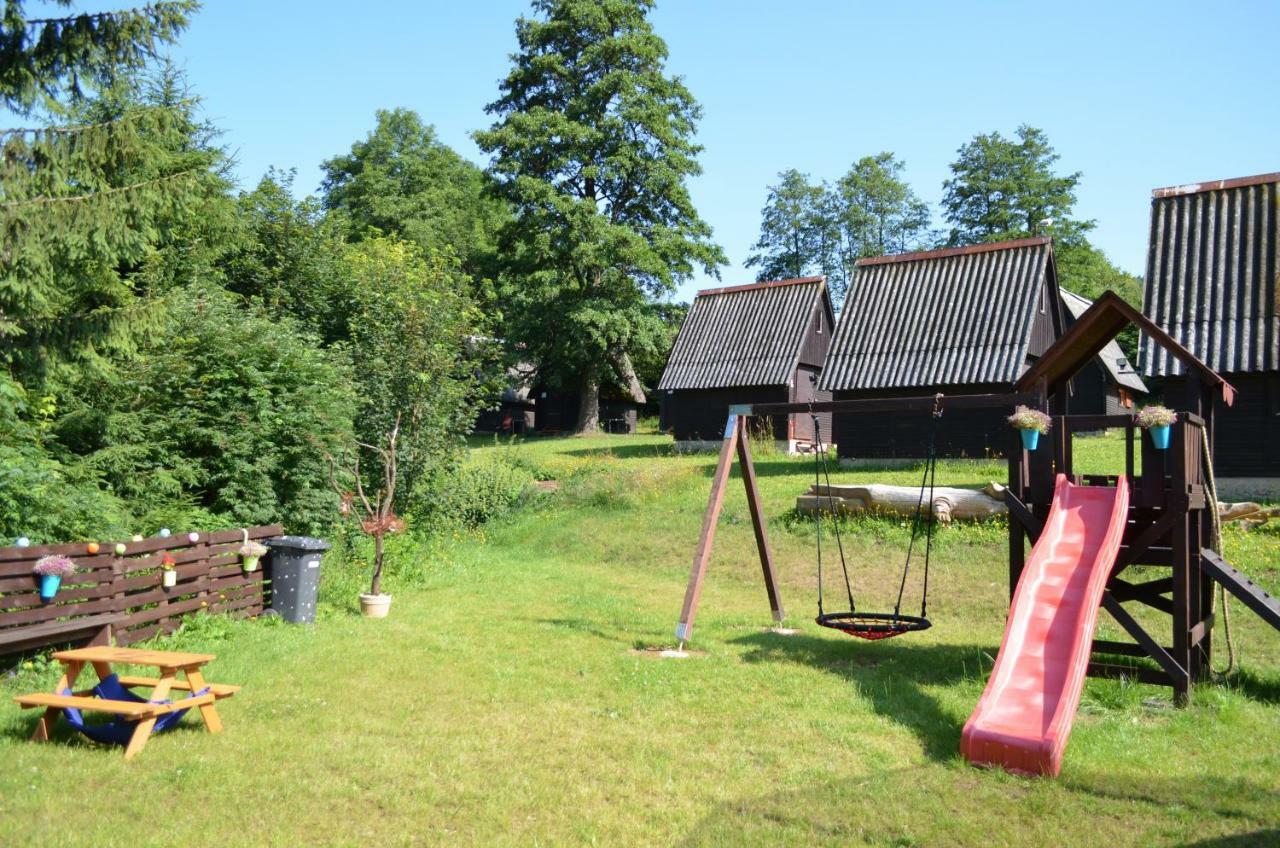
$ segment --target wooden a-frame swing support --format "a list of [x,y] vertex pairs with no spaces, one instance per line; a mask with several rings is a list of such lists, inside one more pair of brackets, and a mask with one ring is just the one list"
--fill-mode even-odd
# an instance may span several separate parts
[[747,419],[753,416],[782,415],[825,412],[838,412],[854,415],[884,413],[931,413],[940,402],[944,409],[1011,408],[1019,404],[1043,406],[1046,398],[1042,392],[947,396],[937,395],[901,398],[831,401],[808,403],[771,403],[730,406],[723,439],[679,620],[675,634],[681,645],[691,639],[693,625],[710,557],[735,453],[739,460],[766,590],[774,621],[781,622],[785,619],[749,442]]

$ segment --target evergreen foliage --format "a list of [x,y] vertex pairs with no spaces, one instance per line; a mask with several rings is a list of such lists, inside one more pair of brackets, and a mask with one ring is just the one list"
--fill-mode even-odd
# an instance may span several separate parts
[[664,72],[668,49],[649,23],[652,0],[534,0],[534,16],[517,21],[518,49],[496,100],[487,107],[497,122],[474,137],[490,157],[496,194],[510,204],[513,216],[500,232],[506,338],[521,347],[518,355],[542,369],[542,377],[580,393],[579,431],[596,430],[601,383],[621,383],[634,397],[643,397],[631,357],[663,330],[647,304],[701,268],[711,274],[725,260],[689,196],[686,181],[700,172],[693,135],[701,111],[683,81]]
[[176,288],[161,304],[166,320],[162,331],[147,335],[136,354],[105,372],[89,372],[64,386],[64,409],[53,428],[58,440],[131,507],[140,526],[246,526],[284,521],[292,532],[316,532],[328,526],[336,514],[337,498],[329,491],[323,453],[349,439],[356,402],[351,373],[340,356],[321,350],[296,321],[247,305],[215,284]]
[[[0,29],[0,101],[7,110],[23,113],[39,105],[53,105],[85,97],[85,82],[97,88],[110,86],[124,73],[142,68],[155,54],[160,45],[173,42],[200,4],[194,0],[164,0],[133,9],[35,19],[25,15],[23,0],[5,0],[3,25]],[[57,5],[70,8],[75,0],[56,0]]]

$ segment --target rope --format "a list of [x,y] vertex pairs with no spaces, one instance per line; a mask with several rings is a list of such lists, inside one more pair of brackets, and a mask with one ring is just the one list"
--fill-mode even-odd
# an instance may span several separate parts
[[939,393],[935,398],[934,408],[931,414],[928,445],[924,470],[916,509],[913,518],[912,530],[894,611],[895,618],[900,615],[901,605],[924,505],[925,489],[927,482],[929,491],[924,580],[922,592],[921,617],[927,619],[927,601],[929,562],[931,553],[931,544],[935,522],[933,505],[934,499],[934,481],[936,477],[936,423],[941,414],[941,397]]
[[[818,607],[820,616],[824,614],[822,584],[821,534],[822,497],[820,488],[819,469],[826,481],[827,491],[827,503],[832,502],[831,486],[825,448],[822,441],[819,418],[811,412],[815,435],[815,447],[817,454],[815,458],[815,488],[819,495],[816,519],[818,549]],[[833,511],[832,524],[845,583],[850,612],[857,611],[852,593],[851,582],[847,568],[847,563],[843,549],[840,526]]]
[[[1206,429],[1201,426],[1202,462],[1206,475],[1206,490],[1211,517],[1211,544],[1214,550],[1221,553],[1222,547],[1221,519],[1215,479]],[[1235,669],[1235,647],[1231,630],[1228,600],[1226,590],[1214,580],[1215,592],[1219,596],[1222,611],[1224,634],[1228,655],[1228,663],[1226,668],[1220,671],[1209,668],[1218,677],[1226,677]]]

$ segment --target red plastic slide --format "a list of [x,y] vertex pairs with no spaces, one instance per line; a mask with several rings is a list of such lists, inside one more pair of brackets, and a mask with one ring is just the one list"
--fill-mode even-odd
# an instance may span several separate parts
[[1081,695],[1102,596],[1126,526],[1129,495],[1127,480],[1121,477],[1117,488],[1073,485],[1059,474],[1048,519],[1018,582],[999,653],[985,690],[962,732],[961,752],[972,764],[997,765],[1018,773],[1057,775]]

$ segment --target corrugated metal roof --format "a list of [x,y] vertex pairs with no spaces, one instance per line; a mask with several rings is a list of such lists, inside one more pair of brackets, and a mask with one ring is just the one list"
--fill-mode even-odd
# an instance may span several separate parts
[[859,260],[823,371],[821,388],[829,390],[924,387],[981,383],[1013,383],[1024,368],[1032,327],[1046,275],[1053,262],[1052,239],[1046,237]]
[[[1143,312],[1215,371],[1226,373],[1280,370],[1280,259],[1277,254],[1280,229],[1280,172],[1253,177],[1159,189],[1153,192],[1149,253]],[[1150,377],[1182,373],[1181,364],[1144,335],[1139,346],[1142,372]]]
[[[1112,380],[1122,387],[1147,394],[1148,389],[1116,341],[1112,340],[1106,344],[1096,358],[1104,369],[1108,372]],[[1073,321],[1079,318],[1094,302],[1066,290],[1060,290],[1063,301]]]
[[659,390],[719,388],[746,386],[788,386],[797,366],[803,341],[819,305],[832,312],[824,277],[811,277],[708,290],[698,293],[678,335],[659,384]]

